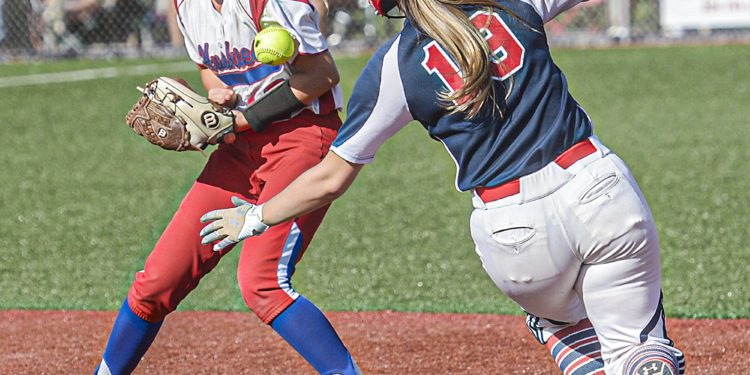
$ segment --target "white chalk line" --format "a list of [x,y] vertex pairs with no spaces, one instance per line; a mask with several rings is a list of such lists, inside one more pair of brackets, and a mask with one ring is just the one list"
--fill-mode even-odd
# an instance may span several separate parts
[[135,76],[149,74],[192,71],[197,69],[195,64],[187,62],[177,62],[179,63],[155,64],[149,64],[121,67],[96,68],[50,73],[43,73],[4,77],[0,77],[0,88],[36,85],[41,85],[55,83],[62,83],[128,76]]

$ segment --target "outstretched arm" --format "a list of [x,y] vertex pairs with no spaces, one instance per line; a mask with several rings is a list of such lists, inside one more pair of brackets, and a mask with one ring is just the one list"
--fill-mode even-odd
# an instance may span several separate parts
[[263,213],[262,222],[270,226],[283,222],[326,205],[338,198],[349,188],[364,164],[351,163],[341,158],[333,152],[329,152],[325,158],[317,165],[301,175],[281,192],[263,205]]
[[317,165],[301,175],[280,193],[264,204],[257,206],[236,197],[231,198],[236,208],[231,208],[212,211],[200,217],[202,222],[213,221],[201,230],[202,243],[207,244],[220,241],[213,246],[214,251],[221,250],[232,244],[250,236],[262,233],[270,226],[283,222],[328,204],[343,194],[353,182],[363,165],[348,162],[337,155],[333,152],[329,152],[327,156]]
[[368,64],[356,84],[348,107],[349,113],[326,157],[317,165],[301,175],[284,190],[266,203],[258,206],[233,198],[234,208],[209,212],[200,219],[205,222],[212,221],[200,233],[204,244],[220,242],[214,245],[214,250],[220,250],[247,237],[263,233],[269,226],[283,222],[330,203],[345,192],[356,177],[363,165],[372,161],[377,150],[385,141],[412,120],[401,84],[397,61],[398,44],[395,39],[379,49]]

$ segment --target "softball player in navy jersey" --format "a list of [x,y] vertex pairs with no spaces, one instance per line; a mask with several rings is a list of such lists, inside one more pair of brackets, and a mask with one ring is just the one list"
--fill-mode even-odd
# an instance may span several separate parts
[[[190,57],[197,65],[209,98],[235,110],[235,129],[214,152],[148,257],[142,270],[137,273],[112,329],[107,345],[95,375],[130,374],[150,346],[164,320],[232,248],[217,252],[202,243],[198,233],[202,225],[199,219],[206,211],[231,205],[231,196],[241,196],[254,203],[265,202],[305,171],[320,162],[326,154],[341,124],[337,111],[344,102],[337,85],[338,72],[318,26],[318,12],[308,0],[174,0],[178,22]],[[263,235],[245,242],[239,258],[237,277],[244,302],[264,323],[268,324],[320,373],[350,375],[360,373],[348,351],[322,312],[293,288],[292,279],[297,263],[303,256],[328,208],[322,207],[276,226]],[[267,24],[279,24],[291,32],[297,42],[297,53],[288,63],[277,66],[262,65],[253,56],[253,41],[256,34]]]
[[209,212],[202,219],[211,222],[200,233],[217,250],[305,212],[330,203],[348,188],[363,165],[371,162],[382,143],[414,119],[422,124],[432,138],[442,142],[457,165],[456,188],[472,193],[474,209],[469,223],[477,252],[486,271],[496,285],[528,313],[527,324],[537,340],[548,347],[563,374],[684,374],[684,357],[667,336],[662,305],[659,245],[654,219],[627,165],[594,137],[590,118],[569,93],[566,80],[551,58],[543,24],[581,0],[373,0],[373,6],[382,15],[398,7],[407,17],[402,31],[375,53],[361,74],[350,100],[348,116],[324,161],[302,175],[272,200],[257,206],[235,199],[236,208]]

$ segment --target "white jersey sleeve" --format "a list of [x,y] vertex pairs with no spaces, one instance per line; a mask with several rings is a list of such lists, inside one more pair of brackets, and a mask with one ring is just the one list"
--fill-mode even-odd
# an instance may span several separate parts
[[546,23],[561,13],[580,3],[589,0],[521,0],[524,2],[532,6],[542,18],[545,23]]
[[398,51],[399,37],[384,46],[373,55],[358,79],[348,105],[348,115],[330,149],[342,158],[352,163],[365,164],[372,162],[376,152],[385,141],[401,129],[413,119],[408,107],[400,75],[398,59]]
[[326,40],[319,28],[318,12],[312,4],[307,0],[269,0],[266,6],[261,22],[276,22],[291,32],[299,42],[298,53],[303,55],[306,54],[315,54],[327,51],[328,47]]

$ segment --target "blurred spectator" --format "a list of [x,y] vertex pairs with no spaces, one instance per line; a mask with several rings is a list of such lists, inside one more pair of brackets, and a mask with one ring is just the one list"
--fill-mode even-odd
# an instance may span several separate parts
[[30,0],[4,0],[0,6],[0,12],[3,26],[4,36],[0,45],[8,49],[15,50],[33,50],[31,31],[31,24],[32,10]]
[[45,39],[46,48],[51,51],[71,49],[84,51],[84,45],[95,43],[120,43],[127,42],[134,46],[143,46],[148,47],[169,45],[176,47],[183,48],[182,36],[177,25],[176,14],[172,0],[45,0],[46,4],[42,16],[46,24]]
[[171,47],[182,48],[184,47],[182,34],[177,23],[177,12],[174,4],[174,0],[155,0],[158,1],[154,5],[154,12],[156,16],[155,22],[151,25],[152,33],[157,34],[164,34],[155,41],[161,45],[168,43]]
[[76,38],[67,32],[67,28],[64,17],[63,0],[45,0],[44,8],[41,13],[41,18],[43,26],[41,31],[44,42],[44,49],[48,51],[53,51],[58,50],[61,45],[69,45],[74,46],[80,44]]
[[[173,0],[0,0],[0,46],[15,52],[26,53],[38,51],[52,55],[75,56],[86,52],[87,46],[92,44],[127,43],[131,46],[150,48],[157,46],[170,46],[176,49],[184,48],[182,35],[177,24],[176,11]],[[318,12],[322,30],[326,33],[326,23],[329,7],[327,0],[310,0]]]
[[129,35],[139,30],[143,18],[147,10],[146,5],[138,0],[50,0],[54,1],[63,1],[63,8],[65,21],[68,31],[78,35],[82,42],[86,44],[95,43],[118,43],[125,42]]
[[177,22],[177,11],[174,5],[174,0],[163,0],[162,3],[166,3],[167,15],[167,23],[169,28],[170,42],[173,47],[183,47],[183,38],[182,34],[179,29]]
[[311,0],[313,5],[318,12],[319,18],[319,27],[323,35],[326,36],[328,35],[327,26],[327,20],[329,9],[329,5],[327,0]]
[[2,45],[4,38],[5,35],[3,17],[3,0],[0,0],[0,45]]
[[177,14],[174,5],[174,0],[150,0],[155,2],[149,8],[143,20],[141,34],[143,38],[142,43],[147,48],[155,46],[169,46],[175,51],[179,49],[181,52],[184,48],[182,35],[177,24]]

